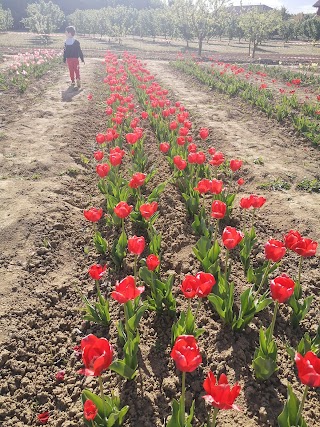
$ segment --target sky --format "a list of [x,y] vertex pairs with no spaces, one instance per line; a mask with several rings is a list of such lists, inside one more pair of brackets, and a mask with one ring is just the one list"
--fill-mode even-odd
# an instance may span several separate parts
[[[285,6],[289,13],[301,13],[299,12],[308,13],[315,13],[317,9],[311,6],[318,0],[255,0],[257,1],[251,0],[242,0],[242,5],[259,4],[263,4],[275,8],[281,8],[281,6]],[[230,4],[236,5],[240,5],[240,0],[230,0]]]

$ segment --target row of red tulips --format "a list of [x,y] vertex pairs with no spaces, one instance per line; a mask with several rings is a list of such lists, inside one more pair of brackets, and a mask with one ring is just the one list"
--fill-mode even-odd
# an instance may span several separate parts
[[[120,267],[127,251],[134,256],[133,276],[128,276],[119,281],[110,296],[124,306],[124,322],[118,322],[119,343],[125,358],[114,360],[112,347],[107,339],[90,335],[82,339],[80,351],[85,368],[80,373],[99,377],[100,397],[86,389],[83,393],[84,415],[86,425],[97,426],[122,425],[128,407],[121,408],[118,396],[105,396],[101,374],[108,368],[128,379],[133,379],[138,371],[139,322],[147,309],[154,309],[160,312],[164,309],[176,310],[176,302],[172,292],[173,279],[164,280],[160,278],[161,256],[161,237],[154,227],[158,214],[158,198],[165,184],[147,196],[144,184],[152,179],[152,174],[146,172],[143,129],[138,127],[140,120],[136,115],[134,100],[128,81],[129,76],[144,110],[141,114],[142,121],[149,119],[159,140],[160,151],[165,154],[173,171],[171,181],[180,188],[193,223],[193,228],[201,237],[194,251],[204,270],[195,276],[187,275],[180,285],[181,292],[189,301],[187,313],[182,312],[172,330],[173,344],[171,355],[182,375],[182,393],[179,401],[172,401],[172,413],[167,422],[168,427],[191,426],[194,412],[194,401],[188,414],[185,407],[186,372],[193,372],[203,362],[197,341],[202,331],[195,326],[200,304],[193,316],[190,303],[193,298],[208,298],[225,322],[240,330],[248,323],[256,313],[275,301],[275,309],[272,322],[268,329],[260,331],[260,346],[254,357],[253,366],[259,379],[268,378],[276,369],[276,344],[272,336],[278,305],[288,300],[296,307],[296,313],[300,321],[307,313],[311,300],[299,302],[302,296],[301,279],[302,258],[315,255],[317,244],[292,230],[284,237],[284,243],[272,238],[265,246],[266,261],[259,271],[253,268],[250,255],[256,240],[254,225],[255,212],[267,201],[262,197],[253,195],[241,199],[240,205],[244,212],[253,209],[249,231],[244,221],[243,232],[227,225],[221,236],[222,248],[219,243],[219,220],[226,221],[232,212],[236,187],[245,183],[237,174],[243,163],[237,159],[230,160],[230,169],[226,168],[224,155],[211,148],[207,151],[212,157],[206,166],[206,154],[198,150],[190,131],[192,127],[188,112],[179,102],[174,107],[167,97],[168,92],[155,82],[154,78],[136,58],[126,55],[123,63],[109,53],[105,58],[108,74],[104,81],[108,91],[107,103],[108,131],[97,135],[97,142],[101,147],[93,154],[97,162],[104,161],[108,151],[108,163],[97,163],[96,171],[100,178],[99,187],[106,199],[106,217],[102,208],[92,208],[84,211],[85,218],[96,224],[104,218],[116,229],[120,226],[120,236],[110,245],[103,226],[100,233],[94,224],[94,244],[101,254],[111,253],[115,266]],[[204,383],[205,400],[213,409],[208,418],[207,427],[215,426],[218,409],[239,409],[234,402],[240,392],[240,384],[230,387],[224,374],[217,380],[210,371]],[[107,324],[111,321],[108,298],[102,295],[99,282],[106,276],[107,267],[98,264],[90,267],[89,274],[96,282],[98,302],[92,303],[84,296],[86,307],[85,319]],[[240,257],[245,273],[252,283],[241,298],[243,305],[236,315],[233,300],[234,285],[230,280],[231,268],[229,252],[240,245]],[[305,349],[295,356],[300,380],[308,387],[318,387],[320,379],[320,361],[316,354]],[[260,294],[269,275],[279,266],[279,262],[286,252],[286,246],[300,255],[299,275],[296,282],[284,275],[274,278],[270,284],[271,299],[267,290]],[[279,419],[279,426],[305,425],[301,414],[306,393],[300,404],[289,386],[289,399]],[[142,236],[127,237],[124,220],[130,217],[133,223],[148,229],[149,252],[144,265],[138,270],[138,259],[147,249],[146,239]],[[119,170],[125,155],[131,160],[131,179],[125,180]],[[208,129],[202,128],[199,133],[200,140],[205,141],[209,135]],[[142,303],[141,298],[148,286],[152,296]],[[225,253],[224,261],[225,269],[221,272],[220,261],[223,246]],[[211,200],[209,216],[207,210],[208,194]],[[243,308],[251,303],[245,317]],[[130,150],[122,149],[125,140]]]

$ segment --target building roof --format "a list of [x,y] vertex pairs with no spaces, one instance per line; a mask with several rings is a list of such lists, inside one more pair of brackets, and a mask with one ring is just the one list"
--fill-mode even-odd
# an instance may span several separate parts
[[320,0],[319,0],[312,6],[315,7],[320,7]]
[[[258,5],[251,5],[233,6],[233,5],[228,8],[229,9],[233,10],[238,13],[242,12],[246,12],[253,9],[257,9],[257,10],[265,12],[265,11],[269,11],[273,10],[273,8],[266,5],[260,4],[256,4]],[[320,0],[317,1],[320,2]]]

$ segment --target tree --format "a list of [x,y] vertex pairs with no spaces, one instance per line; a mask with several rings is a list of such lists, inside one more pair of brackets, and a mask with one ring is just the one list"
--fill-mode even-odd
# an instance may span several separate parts
[[313,17],[304,21],[301,25],[301,30],[304,36],[306,36],[310,41],[310,39],[314,42],[318,41],[320,38],[320,21],[317,17]]
[[245,37],[249,39],[249,56],[251,52],[252,59],[254,57],[256,49],[259,43],[263,41],[268,39],[273,32],[280,27],[281,23],[281,17],[278,11],[260,12],[256,9],[252,9],[240,16],[240,27],[243,29]]
[[11,11],[9,9],[7,10],[3,9],[1,5],[0,6],[0,31],[5,31],[11,29],[13,26],[14,21],[12,15]]
[[213,31],[214,20],[217,14],[228,0],[179,0],[174,3],[175,10],[177,14],[180,28],[184,31],[186,24],[189,34],[189,21],[191,24],[191,34],[194,34],[198,41],[198,56],[201,56],[202,50],[203,40],[208,39]]
[[177,29],[182,38],[186,41],[188,48],[189,46],[189,41],[191,41],[194,36],[193,27],[191,20],[191,14],[192,0],[176,0],[173,5],[170,9],[172,10],[173,14],[174,22]]
[[55,4],[52,1],[46,2],[44,0],[40,0],[39,3],[32,3],[27,6],[27,17],[22,20],[23,23],[30,31],[42,34],[49,34],[61,28],[65,18],[64,14],[60,8]]

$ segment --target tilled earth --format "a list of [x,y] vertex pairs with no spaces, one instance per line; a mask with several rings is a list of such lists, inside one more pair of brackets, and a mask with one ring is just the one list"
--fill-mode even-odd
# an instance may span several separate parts
[[[82,426],[82,407],[80,399],[82,388],[97,389],[97,380],[92,377],[84,378],[76,373],[82,365],[73,349],[88,332],[107,337],[117,350],[116,320],[122,315],[117,303],[110,301],[112,321],[109,329],[88,324],[81,319],[79,290],[94,299],[94,286],[87,276],[88,267],[95,262],[108,263],[110,259],[98,258],[92,246],[92,229],[84,219],[81,211],[89,206],[103,206],[103,197],[99,195],[93,161],[87,162],[96,148],[95,133],[105,131],[105,118],[102,87],[103,67],[100,59],[89,59],[83,70],[84,89],[78,93],[67,90],[67,74],[58,74],[43,83],[40,98],[29,93],[18,104],[30,104],[19,112],[10,111],[10,118],[2,129],[0,160],[1,170],[0,192],[1,248],[0,256],[1,282],[0,321],[1,331],[0,366],[0,420],[5,427],[37,426],[36,414],[49,410],[50,414],[48,425],[66,427]],[[224,152],[227,158],[241,158],[245,161],[242,174],[246,182],[236,200],[236,207],[240,197],[253,193],[264,195],[268,200],[256,219],[258,243],[255,249],[255,263],[263,263],[263,245],[270,238],[279,238],[292,227],[305,236],[320,241],[319,217],[320,211],[319,194],[299,193],[294,185],[305,176],[313,176],[318,172],[319,152],[291,132],[236,100],[230,100],[207,89],[194,80],[170,69],[166,61],[150,61],[145,65],[171,93],[171,100],[182,102],[190,112],[196,139],[201,125],[211,128],[209,143],[195,141],[205,152],[210,145]],[[302,283],[305,295],[315,295],[311,310],[299,329],[293,332],[289,322],[289,310],[284,304],[277,318],[275,334],[279,351],[279,371],[263,384],[254,379],[251,364],[260,326],[268,326],[272,316],[271,309],[264,312],[241,333],[235,333],[223,324],[208,302],[203,305],[197,323],[207,331],[198,339],[203,358],[201,367],[187,376],[187,406],[196,398],[195,427],[206,421],[202,383],[209,369],[218,374],[225,372],[232,384],[238,381],[243,388],[237,402],[243,412],[221,411],[218,420],[220,426],[274,426],[286,396],[286,385],[289,380],[299,397],[303,389],[297,378],[295,368],[285,349],[285,344],[296,345],[306,330],[313,336],[319,323],[319,256],[304,261]],[[170,411],[170,401],[180,396],[181,376],[170,357],[170,330],[174,319],[148,312],[141,321],[140,374],[135,382],[127,382],[109,372],[104,375],[106,390],[118,389],[122,403],[130,406],[125,425],[143,427],[162,426]],[[180,280],[188,273],[197,273],[201,269],[191,250],[198,238],[193,233],[180,191],[170,183],[160,198],[157,228],[162,234],[162,274],[175,274],[175,293],[178,303],[178,312],[185,308],[185,302],[179,291]],[[158,144],[151,129],[143,124],[147,136],[145,142],[150,167],[155,163],[158,171],[147,187],[147,191],[172,175],[165,158],[159,155]],[[320,425],[319,391],[311,390],[304,414],[309,424]],[[291,190],[279,192],[258,189],[260,183],[279,177],[290,179]],[[232,279],[239,290],[244,285],[236,250],[233,257]],[[279,271],[297,275],[297,257],[287,254]],[[106,294],[119,276],[111,270],[101,287]],[[232,213],[231,226],[241,227],[241,212],[237,206]],[[133,260],[129,257],[119,277],[132,273]],[[54,376],[60,370],[66,370],[64,382],[58,382]],[[101,231],[111,240],[115,231],[102,227]],[[127,224],[128,235],[140,232]],[[124,175],[129,173],[126,161],[122,167]],[[93,92],[93,100],[89,102],[86,95]],[[254,161],[263,157],[263,165]],[[205,203],[209,211],[210,199]]]

